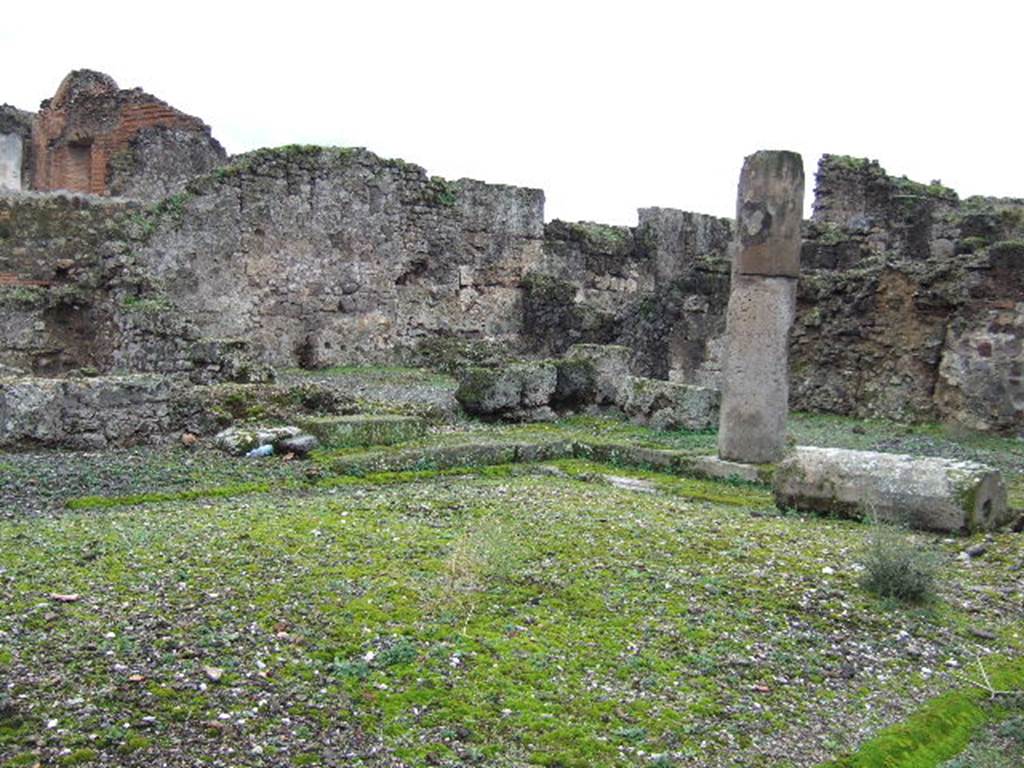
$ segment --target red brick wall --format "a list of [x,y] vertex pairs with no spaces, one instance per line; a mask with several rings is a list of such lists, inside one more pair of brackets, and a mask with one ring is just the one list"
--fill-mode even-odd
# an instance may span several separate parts
[[31,186],[38,190],[55,190],[59,189],[103,195],[107,193],[106,183],[108,163],[113,155],[128,148],[132,139],[140,129],[155,126],[163,126],[203,131],[204,127],[201,121],[176,110],[153,97],[146,96],[141,100],[119,100],[113,108],[117,111],[116,119],[110,122],[116,126],[110,131],[95,132],[77,127],[75,117],[62,107],[46,107],[37,116],[32,139],[35,162],[35,170]]

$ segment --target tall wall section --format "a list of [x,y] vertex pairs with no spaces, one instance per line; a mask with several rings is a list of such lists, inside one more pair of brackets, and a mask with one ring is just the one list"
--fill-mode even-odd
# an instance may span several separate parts
[[805,227],[799,297],[799,316],[792,340],[793,405],[801,409],[914,420],[952,420],[974,428],[1019,432],[1024,426],[1024,201],[976,197],[961,201],[953,191],[936,182],[926,185],[888,176],[875,162],[825,155],[819,168],[814,215]]

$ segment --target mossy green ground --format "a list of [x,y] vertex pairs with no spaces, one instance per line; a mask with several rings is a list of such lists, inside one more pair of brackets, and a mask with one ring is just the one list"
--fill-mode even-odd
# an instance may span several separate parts
[[[965,684],[950,673],[966,669],[978,651],[1017,665],[1024,645],[1020,537],[1007,532],[961,540],[913,534],[915,545],[934,549],[942,561],[939,599],[921,610],[881,604],[859,587],[859,556],[871,530],[862,524],[779,513],[763,489],[581,462],[339,478],[325,474],[326,462],[241,461],[176,450],[141,457],[137,479],[118,492],[198,494],[197,487],[227,487],[220,497],[121,500],[112,506],[0,521],[0,677],[0,764],[190,765],[811,766],[846,755],[885,725],[905,718],[933,696]],[[600,419],[577,419],[553,425],[511,427],[453,426],[431,435],[436,443],[585,437],[707,453],[714,435],[655,432]],[[998,452],[1013,466],[1013,445],[885,425],[796,417],[792,426],[801,442]],[[629,491],[597,480],[608,474],[644,479],[652,492]],[[963,547],[983,540],[989,551],[976,561],[957,559]],[[968,731],[964,738],[982,751],[988,731]],[[0,458],[6,473],[22,466],[13,455]],[[185,456],[196,462],[189,470],[171,471]]]

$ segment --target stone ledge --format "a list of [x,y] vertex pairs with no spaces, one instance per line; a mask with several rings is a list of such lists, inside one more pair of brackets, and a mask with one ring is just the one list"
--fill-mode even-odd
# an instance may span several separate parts
[[426,430],[425,422],[417,417],[393,415],[348,415],[341,416],[303,417],[295,420],[300,428],[319,439],[322,445],[329,448],[343,448],[393,444],[410,441],[423,436]]

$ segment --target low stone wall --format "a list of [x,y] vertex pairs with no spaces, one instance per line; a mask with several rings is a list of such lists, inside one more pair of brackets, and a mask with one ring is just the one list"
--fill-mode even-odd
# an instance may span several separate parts
[[176,439],[186,432],[207,437],[231,424],[263,420],[286,422],[316,414],[353,413],[358,406],[328,388],[312,383],[283,386],[268,384],[239,384],[195,385],[186,378],[144,374],[82,378],[0,377],[0,449],[56,447],[88,450],[158,443]]
[[571,347],[565,357],[557,360],[521,361],[498,367],[472,367],[461,371],[455,396],[466,412],[474,416],[511,421],[546,421],[561,415],[597,410],[621,413],[635,423],[661,429],[707,430],[716,426],[718,418],[719,392],[714,389],[628,375],[628,350],[623,347],[582,344]]
[[36,378],[0,379],[0,448],[40,446],[77,448],[88,450],[153,442],[165,437],[175,428],[177,421],[174,406],[174,386],[167,378],[159,376],[125,376],[90,379],[56,379]]

